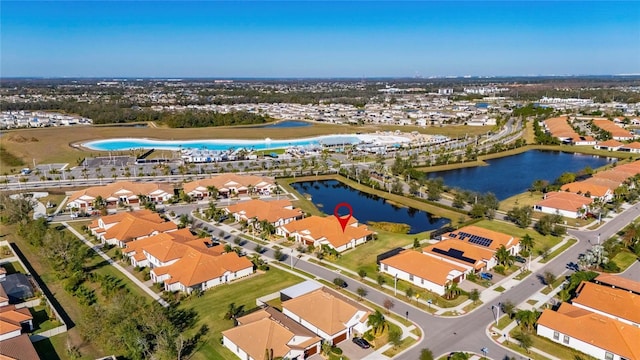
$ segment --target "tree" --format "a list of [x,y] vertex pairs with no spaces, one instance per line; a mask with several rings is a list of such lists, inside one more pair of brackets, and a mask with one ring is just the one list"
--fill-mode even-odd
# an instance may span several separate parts
[[254,251],[259,254],[262,254],[265,250],[265,249],[262,245],[258,244],[256,244],[255,248],[254,246]]
[[367,321],[367,325],[371,326],[374,335],[378,335],[384,332],[384,331],[388,325],[386,320],[383,314],[377,309],[373,314],[369,315]]
[[479,289],[473,289],[469,294],[469,299],[473,301],[473,305],[474,303],[475,305],[480,298],[480,294],[478,290]]
[[529,234],[525,234],[520,240],[520,243],[523,251],[529,252],[533,249],[534,245],[534,239]]
[[276,249],[274,252],[274,259],[278,261],[282,261],[284,256],[284,254],[280,249]]
[[514,258],[506,248],[503,244],[497,250],[495,254],[495,256],[499,264],[508,267],[512,265],[514,261]]
[[514,338],[518,341],[519,341],[520,347],[522,347],[527,353],[531,352],[529,350],[533,345],[533,340],[530,334],[525,332],[521,332],[514,336]]
[[427,348],[423,349],[422,348],[420,355],[419,360],[434,360],[434,356],[432,351],[429,349],[425,349]]
[[410,301],[414,295],[414,291],[413,288],[410,287],[406,289],[405,294]]
[[458,287],[458,282],[450,282],[447,286],[446,284],[445,293],[445,298],[450,299],[452,299],[458,296],[462,291],[463,290]]
[[383,305],[386,310],[387,314],[389,314],[391,309],[395,306],[395,304],[393,300],[389,298],[388,298],[384,301]]
[[509,300],[505,300],[507,301],[502,302],[502,310],[504,313],[505,314],[509,316],[509,318],[512,318],[514,309],[515,309],[515,305]]
[[462,352],[456,352],[449,357],[450,360],[466,360],[470,359],[470,355],[468,353]]
[[381,273],[379,276],[378,274],[377,281],[378,285],[381,287],[385,284],[386,280],[384,276]]
[[540,313],[535,310],[520,310],[514,315],[519,324],[523,332],[528,332],[532,331],[537,320],[540,314]]
[[394,349],[401,345],[402,341],[402,335],[400,330],[393,328],[395,329],[390,330],[388,334],[388,338],[389,342],[393,345]]
[[359,271],[358,269],[358,274],[362,281],[367,275],[367,271],[364,269],[360,269]]
[[360,286],[357,290],[357,293],[360,299],[365,298],[368,293],[368,292],[365,288],[361,287]]
[[515,206],[507,212],[507,217],[513,222],[517,225],[522,228],[527,228],[531,224],[532,208],[526,205],[521,207]]
[[552,287],[553,282],[556,280],[556,275],[549,271],[545,271],[543,275],[543,278],[546,285],[551,289]]

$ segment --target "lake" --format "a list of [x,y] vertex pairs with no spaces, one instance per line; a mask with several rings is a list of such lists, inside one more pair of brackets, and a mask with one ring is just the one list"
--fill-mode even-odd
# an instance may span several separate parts
[[594,170],[615,160],[615,159],[583,154],[554,151],[530,150],[522,153],[506,157],[487,160],[488,166],[481,166],[429,173],[427,174],[429,178],[442,177],[447,186],[453,188],[459,188],[483,193],[488,192],[493,192],[500,201],[512,196],[527,191],[532,183],[539,178],[552,182],[564,172],[577,172],[589,166]]
[[278,122],[265,125],[255,126],[250,126],[250,128],[288,128],[307,127],[312,125],[311,123],[304,121],[290,120],[286,120],[284,121],[280,121]]
[[[353,210],[353,216],[363,223],[371,221],[380,222],[404,223],[411,227],[409,233],[412,234],[437,229],[450,223],[450,219],[435,217],[426,212],[410,208],[394,206],[385,199],[352,188],[336,180],[323,180],[321,181],[309,181],[293,183],[291,185],[298,193],[311,195],[311,200],[320,210],[329,215],[333,215],[335,206],[342,202],[346,202],[350,204]],[[341,216],[347,214],[340,211]]]

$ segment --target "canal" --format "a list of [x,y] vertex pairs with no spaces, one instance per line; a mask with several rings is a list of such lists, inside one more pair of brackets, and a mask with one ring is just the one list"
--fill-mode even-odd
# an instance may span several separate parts
[[449,219],[433,216],[427,212],[406,207],[400,207],[390,203],[386,199],[354,189],[336,180],[322,180],[292,183],[291,186],[302,195],[310,195],[313,203],[322,211],[327,214],[332,215],[336,205],[342,202],[346,202],[350,204],[353,210],[353,216],[363,223],[372,222],[382,222],[401,223],[409,225],[411,234],[437,229],[449,223]]

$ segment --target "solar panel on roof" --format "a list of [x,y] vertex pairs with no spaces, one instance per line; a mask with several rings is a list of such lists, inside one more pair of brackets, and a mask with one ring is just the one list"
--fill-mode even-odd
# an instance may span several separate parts
[[493,240],[484,237],[473,235],[469,241],[471,243],[477,244],[481,246],[486,247],[490,246],[493,241]]
[[455,249],[450,249],[447,251],[437,248],[433,248],[433,252],[437,253],[457,259],[467,263],[473,264],[476,262],[473,259],[466,257],[462,251]]

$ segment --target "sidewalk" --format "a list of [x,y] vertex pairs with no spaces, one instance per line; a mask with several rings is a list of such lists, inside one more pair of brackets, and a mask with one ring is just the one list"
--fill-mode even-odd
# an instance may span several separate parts
[[64,226],[78,238],[110,264],[118,270],[146,293],[163,306],[167,307],[170,305],[159,296],[159,295],[154,292],[141,281],[132,274],[125,269],[120,265],[114,261],[100,249],[101,245],[94,245],[90,242],[81,234],[65,222],[60,222]]

